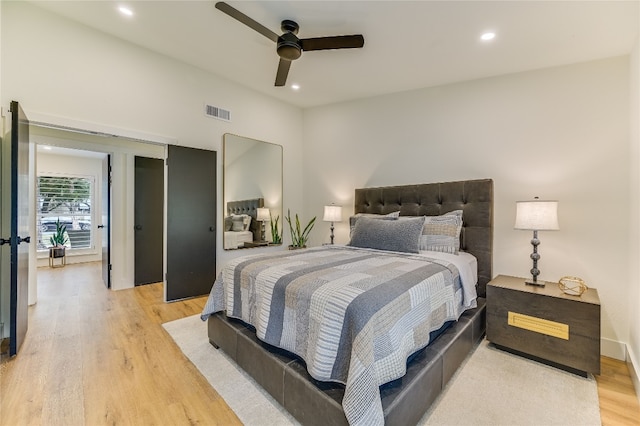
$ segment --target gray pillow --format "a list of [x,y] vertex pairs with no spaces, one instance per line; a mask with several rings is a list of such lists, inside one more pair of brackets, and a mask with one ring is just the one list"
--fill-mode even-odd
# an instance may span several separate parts
[[237,232],[246,230],[245,229],[244,219],[244,215],[233,215],[232,218],[232,226],[231,231]]
[[350,227],[350,235],[352,235],[354,229],[358,219],[363,218],[361,217],[366,217],[384,220],[394,220],[398,218],[400,214],[400,210],[395,212],[393,212],[386,214],[378,214],[362,213],[358,213],[354,215],[349,217]]
[[233,223],[233,220],[231,216],[228,216],[224,218],[224,231],[231,231]]
[[355,247],[413,253],[418,253],[420,238],[426,217],[422,216],[399,221],[393,220],[382,220],[366,217],[359,218],[355,226],[349,245]]

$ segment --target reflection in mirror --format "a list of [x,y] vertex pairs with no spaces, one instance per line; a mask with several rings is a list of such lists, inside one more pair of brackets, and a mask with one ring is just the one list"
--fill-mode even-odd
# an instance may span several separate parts
[[271,229],[270,219],[274,221],[278,218],[278,234],[282,235],[283,226],[282,201],[282,146],[266,142],[225,133],[223,140],[223,196],[225,213],[223,226],[224,232],[223,246],[225,250],[278,245],[282,242],[274,244]]

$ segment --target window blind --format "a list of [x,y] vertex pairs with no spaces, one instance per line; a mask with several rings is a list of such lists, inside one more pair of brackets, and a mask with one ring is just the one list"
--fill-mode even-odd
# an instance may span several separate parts
[[52,246],[50,238],[56,231],[58,224],[64,227],[67,241],[65,246],[70,249],[92,248],[93,234],[91,204],[93,198],[94,184],[94,179],[90,177],[44,176],[38,176],[37,185],[37,210],[38,250],[44,250]]

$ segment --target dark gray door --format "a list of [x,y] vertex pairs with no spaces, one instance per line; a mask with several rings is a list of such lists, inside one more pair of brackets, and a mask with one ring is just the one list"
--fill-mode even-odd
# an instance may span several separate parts
[[25,114],[17,102],[12,101],[10,105],[11,121],[11,232],[10,240],[11,256],[10,324],[10,341],[9,350],[10,356],[16,355],[24,340],[28,329],[28,290],[29,248],[26,243],[30,243],[29,230],[29,206],[28,202],[29,162],[29,123]]
[[135,253],[134,274],[134,285],[163,282],[163,275],[164,213],[164,160],[142,157],[135,157],[135,171],[134,234]]
[[166,295],[167,301],[176,300],[208,294],[215,279],[216,267],[216,205],[217,195],[216,172],[217,164],[215,151],[211,151],[170,145],[168,149],[167,216],[167,262]]
[[111,263],[110,259],[111,235],[110,223],[111,215],[111,175],[112,171],[111,166],[111,156],[107,155],[102,164],[102,186],[101,224],[97,227],[102,230],[102,270],[103,282],[107,288],[111,288]]

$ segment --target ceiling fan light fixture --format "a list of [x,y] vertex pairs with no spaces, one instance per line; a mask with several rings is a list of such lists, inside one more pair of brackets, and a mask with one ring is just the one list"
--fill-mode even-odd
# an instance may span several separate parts
[[294,34],[289,32],[284,34],[278,38],[277,47],[277,51],[278,55],[282,58],[290,61],[298,59],[301,56],[302,50],[299,40]]

